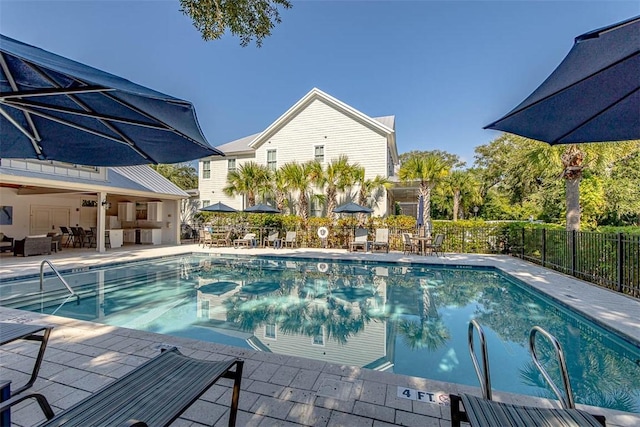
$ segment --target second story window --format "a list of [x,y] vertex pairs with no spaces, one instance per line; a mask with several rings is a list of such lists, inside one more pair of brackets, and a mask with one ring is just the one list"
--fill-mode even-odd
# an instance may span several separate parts
[[210,204],[210,200],[202,200],[202,206],[203,208],[209,206]]
[[210,161],[203,161],[203,165],[202,176],[203,179],[210,179],[211,175],[211,165]]
[[236,159],[228,159],[228,172],[231,172],[236,170]]
[[277,170],[276,150],[267,150],[267,168],[273,171]]
[[314,157],[315,161],[322,163],[324,162],[324,146],[320,145],[321,146],[315,146],[314,149]]

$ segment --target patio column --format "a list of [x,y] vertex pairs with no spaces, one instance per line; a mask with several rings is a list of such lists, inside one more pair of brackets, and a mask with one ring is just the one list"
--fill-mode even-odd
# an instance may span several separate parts
[[106,205],[107,197],[107,192],[99,192],[98,195],[97,223],[97,236],[95,236],[96,240],[96,252],[105,252],[105,231],[106,215],[107,203]]
[[168,223],[167,224],[168,227],[173,227],[173,240],[177,245],[181,244],[181,200],[174,200],[174,208],[170,214],[173,217],[167,218]]

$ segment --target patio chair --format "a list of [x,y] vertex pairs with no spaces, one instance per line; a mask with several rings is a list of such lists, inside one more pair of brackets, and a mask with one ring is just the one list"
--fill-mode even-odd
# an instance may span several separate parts
[[[2,322],[0,325],[0,346],[21,339],[40,342],[40,346],[30,378],[26,384],[18,388],[12,392],[11,396],[16,396],[32,386],[35,382],[37,378],[47,345],[50,333],[53,327],[49,326],[15,323],[8,323]],[[42,331],[42,335],[38,334]]]
[[360,248],[365,251],[369,250],[368,249],[368,230],[364,228],[356,228],[355,233],[354,240],[350,243],[349,248],[350,252],[356,251]]
[[211,244],[217,246],[230,246],[231,244],[231,231],[227,231],[227,232],[220,234],[219,234],[215,237],[212,236],[211,240]]
[[264,238],[263,242],[263,246],[266,247],[272,246],[275,248],[279,247],[280,241],[279,236],[279,232],[275,231],[270,233]]
[[[474,396],[470,394],[450,395],[450,403],[451,423],[452,427],[460,427],[461,422],[469,423],[471,427],[523,427],[549,425],[585,427],[599,427],[606,426],[605,417],[600,415],[593,415],[581,410],[575,409],[572,393],[563,352],[557,340],[550,334],[538,326],[534,326],[530,333],[529,342],[530,350],[534,363],[559,399],[563,409],[555,409],[516,405],[493,401],[492,394],[488,361],[488,355],[484,332],[477,320],[471,320],[468,330],[469,350],[473,364],[480,383],[483,397]],[[557,356],[565,390],[564,396],[553,382],[547,372],[538,360],[535,347],[535,336],[538,332],[543,334],[551,343],[555,350]],[[474,349],[474,330],[478,332],[483,364],[481,371]]]
[[70,243],[73,243],[73,235],[69,228],[65,226],[60,226],[61,235],[63,236],[64,243],[64,247],[68,247]]
[[403,243],[403,253],[405,254],[409,254],[418,253],[419,251],[418,245],[412,240],[412,237],[410,233],[402,233]]
[[211,247],[212,243],[212,235],[210,231],[205,229],[204,231],[203,229],[203,236],[202,245],[203,247],[207,246]]
[[84,230],[80,227],[70,227],[73,237],[73,246],[75,248],[77,244],[79,248],[84,247],[85,238],[85,234]]
[[384,250],[387,254],[389,251],[389,228],[383,228],[381,229],[376,229],[375,241],[370,242],[371,251]]
[[243,238],[235,239],[234,242],[234,247],[245,246],[245,247],[249,247],[253,245],[256,237],[256,233],[246,233]]
[[445,255],[444,254],[442,247],[444,239],[444,234],[436,234],[436,235],[432,243],[429,243],[425,244],[425,250],[430,250],[431,253],[436,255],[437,257],[439,252],[441,255]]
[[71,407],[55,415],[44,395],[35,393],[14,397],[0,404],[0,412],[28,398],[35,398],[47,419],[40,427],[65,426],[115,426],[126,425],[138,427],[147,426],[167,426],[171,424],[203,394],[221,378],[234,379],[228,425],[235,427],[244,361],[238,359],[222,361],[215,361],[195,359],[181,354],[175,347],[165,351]]
[[297,232],[295,231],[287,231],[285,236],[286,237],[281,240],[281,247],[297,247]]

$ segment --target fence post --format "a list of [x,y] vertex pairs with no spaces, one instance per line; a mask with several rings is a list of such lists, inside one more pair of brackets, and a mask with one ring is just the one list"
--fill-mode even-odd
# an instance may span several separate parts
[[572,230],[571,233],[571,275],[575,277],[576,275],[576,259],[577,253],[576,249],[577,245],[576,240],[577,234],[576,230]]
[[543,228],[542,231],[542,247],[541,262],[543,267],[545,266],[546,262],[546,228]]
[[522,228],[521,238],[522,236],[520,251],[521,252],[520,255],[522,259],[524,259],[525,249],[525,227]]
[[617,292],[623,292],[624,260],[624,246],[623,233],[617,233]]

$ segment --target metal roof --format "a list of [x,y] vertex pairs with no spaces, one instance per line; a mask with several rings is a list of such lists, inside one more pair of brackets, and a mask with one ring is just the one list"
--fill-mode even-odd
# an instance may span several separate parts
[[135,165],[137,166],[115,167],[108,167],[107,176],[105,180],[86,179],[61,175],[18,169],[7,167],[0,167],[0,176],[6,176],[30,178],[51,181],[52,185],[56,183],[69,183],[86,185],[88,191],[95,191],[99,187],[107,187],[120,192],[128,190],[152,193],[159,195],[178,196],[186,198],[190,195],[165,178],[147,165]]

